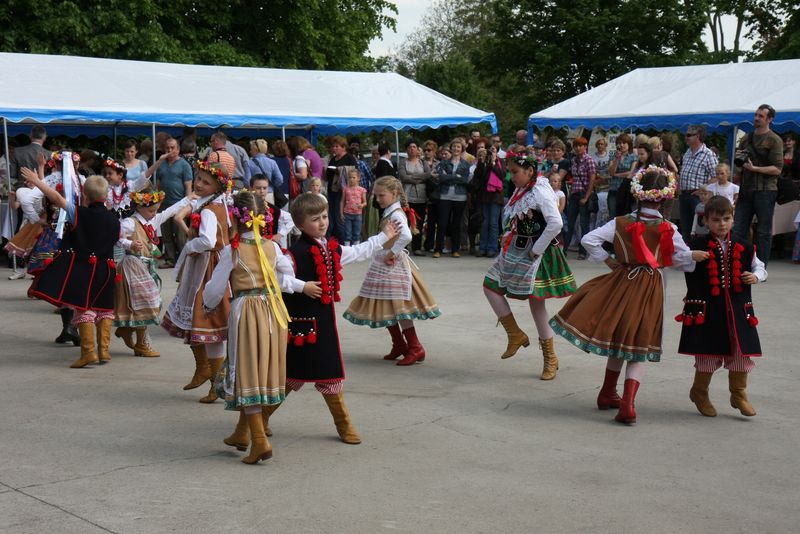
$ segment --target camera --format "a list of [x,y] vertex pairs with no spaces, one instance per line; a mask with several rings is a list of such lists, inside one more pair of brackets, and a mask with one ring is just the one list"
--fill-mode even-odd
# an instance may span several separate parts
[[753,163],[755,159],[755,154],[752,153],[749,148],[744,148],[736,151],[734,158],[734,165],[739,168],[743,167],[744,163],[749,159]]

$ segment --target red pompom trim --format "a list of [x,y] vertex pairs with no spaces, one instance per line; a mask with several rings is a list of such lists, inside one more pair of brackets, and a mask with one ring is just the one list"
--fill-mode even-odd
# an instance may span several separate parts
[[700,313],[695,319],[695,323],[696,325],[700,325],[704,324],[705,320],[705,318],[704,314]]
[[117,273],[115,276],[115,283],[120,283],[122,281],[122,277],[121,274]]
[[681,313],[681,314],[676,315],[674,319],[675,319],[676,322],[683,322],[684,318],[684,314]]
[[97,257],[95,255],[91,255],[88,259],[88,263],[92,265],[95,265],[97,261]]
[[43,264],[45,267],[49,265],[53,262],[53,258],[48,258],[43,261]]
[[191,220],[191,225],[193,229],[199,230],[201,222],[201,217],[200,213],[193,213],[190,218]]
[[298,336],[294,338],[293,342],[295,346],[300,347],[304,345],[305,344],[305,340],[303,336]]
[[315,332],[314,333],[313,331],[309,333],[307,337],[307,340],[309,344],[316,344],[317,340],[317,336]]
[[686,316],[683,322],[684,326],[692,326],[694,321],[692,316]]
[[715,286],[716,287],[712,287],[710,292],[712,296],[716,296],[715,297],[720,295],[720,291],[719,287]]
[[231,248],[235,250],[239,248],[240,244],[240,234],[236,233],[231,241]]

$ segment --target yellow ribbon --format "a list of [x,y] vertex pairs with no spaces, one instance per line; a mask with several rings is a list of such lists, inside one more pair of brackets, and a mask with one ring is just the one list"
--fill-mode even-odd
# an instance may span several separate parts
[[254,211],[250,211],[250,220],[246,222],[246,226],[253,229],[255,236],[256,246],[263,275],[265,279],[267,292],[270,297],[269,304],[278,321],[279,325],[283,328],[288,328],[288,321],[289,315],[282,298],[277,278],[273,269],[270,265],[261,244],[261,234],[260,230],[266,226],[266,222],[263,214],[255,215]]

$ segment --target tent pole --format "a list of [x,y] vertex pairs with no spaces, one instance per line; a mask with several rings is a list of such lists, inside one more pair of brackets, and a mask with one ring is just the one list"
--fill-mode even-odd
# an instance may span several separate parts
[[395,137],[396,151],[395,155],[396,165],[396,169],[399,169],[400,164],[399,161],[400,146],[399,143],[399,131],[395,129]]
[[117,157],[117,126],[115,122],[113,129],[113,148],[112,152],[113,156],[112,156],[115,160]]
[[[5,163],[7,178],[8,193],[12,192],[12,187],[10,169],[10,162],[9,143],[7,125],[7,121],[5,117],[3,117],[4,150],[6,162]],[[17,269],[17,258],[15,254],[11,254],[12,258],[12,265],[13,273],[8,279],[17,279],[24,278],[24,273],[20,273]],[[11,207],[10,196],[7,211],[8,227],[12,234],[15,226]],[[7,236],[10,239],[13,235]]]
[[[148,163],[152,166],[155,162],[156,148],[156,124],[152,122],[152,161]],[[153,179],[153,185],[154,189],[158,190],[157,178],[154,172]]]
[[730,143],[729,149],[730,157],[729,161],[732,167],[735,156],[736,144],[739,130],[738,126],[733,126],[733,136]]
[[286,131],[285,126],[282,126],[282,139],[285,143],[286,139]]

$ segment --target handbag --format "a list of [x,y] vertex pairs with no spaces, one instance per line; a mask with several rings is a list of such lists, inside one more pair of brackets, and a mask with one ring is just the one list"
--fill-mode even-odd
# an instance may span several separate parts
[[299,182],[297,179],[294,169],[294,162],[287,157],[289,161],[290,176],[289,177],[289,199],[292,200],[302,193],[302,190]]
[[794,181],[789,176],[778,176],[777,185],[778,192],[776,200],[777,204],[782,205],[799,199],[800,195],[800,191]]
[[587,201],[587,208],[589,213],[597,213],[599,210],[599,200],[598,196],[596,192],[592,192]]

